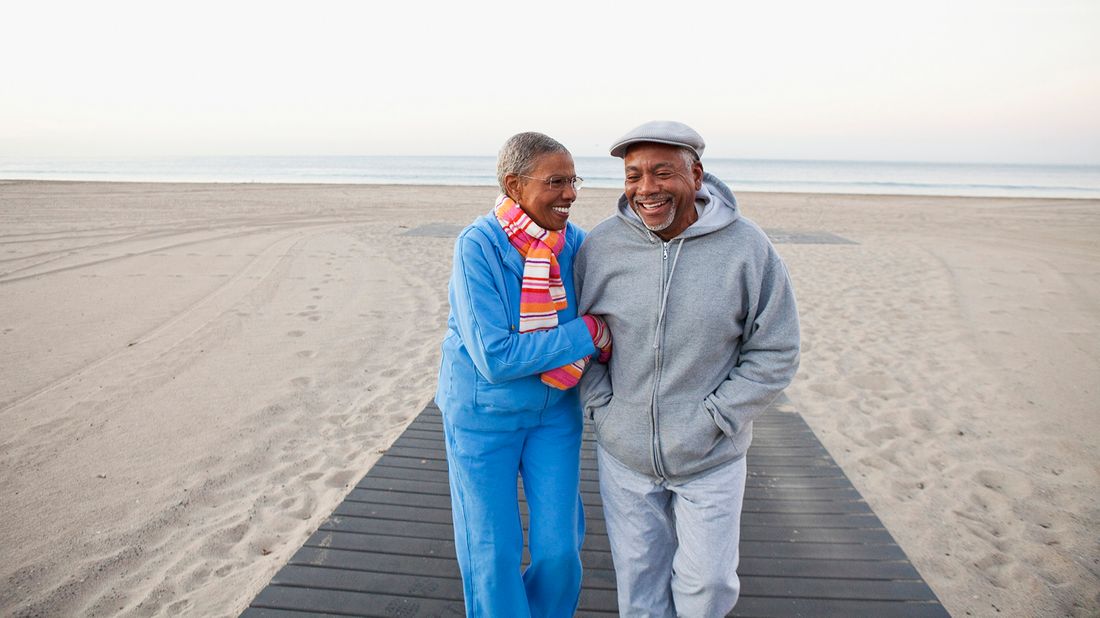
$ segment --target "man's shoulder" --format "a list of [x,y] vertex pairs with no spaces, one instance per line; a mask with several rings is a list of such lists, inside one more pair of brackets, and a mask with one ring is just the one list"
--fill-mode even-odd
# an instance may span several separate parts
[[621,235],[627,231],[627,225],[618,215],[613,214],[599,223],[588,232],[585,241],[585,245],[605,243]]
[[756,223],[752,220],[742,215],[730,225],[722,230],[733,241],[739,243],[751,243],[751,246],[758,247],[766,247],[772,244],[766,232]]

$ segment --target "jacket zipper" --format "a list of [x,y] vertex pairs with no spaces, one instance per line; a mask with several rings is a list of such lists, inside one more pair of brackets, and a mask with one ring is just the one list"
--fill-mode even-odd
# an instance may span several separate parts
[[[661,334],[658,330],[653,343],[654,351],[654,367],[653,390],[651,396],[652,449],[652,458],[656,475],[662,479],[666,478],[660,453],[659,420],[657,405],[657,399],[661,370]],[[663,298],[665,286],[669,284],[666,280],[668,264],[668,250],[671,241],[665,241],[662,246],[662,262],[660,294]],[[663,322],[658,314],[658,329]],[[659,313],[663,303],[658,303]]]

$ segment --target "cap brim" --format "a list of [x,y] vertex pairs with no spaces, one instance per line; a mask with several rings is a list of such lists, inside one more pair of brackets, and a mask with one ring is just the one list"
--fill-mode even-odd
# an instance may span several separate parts
[[627,150],[631,145],[648,142],[665,144],[689,149],[699,155],[695,148],[688,144],[674,141],[654,138],[636,138],[617,143],[610,149],[610,155],[614,157],[624,158]]

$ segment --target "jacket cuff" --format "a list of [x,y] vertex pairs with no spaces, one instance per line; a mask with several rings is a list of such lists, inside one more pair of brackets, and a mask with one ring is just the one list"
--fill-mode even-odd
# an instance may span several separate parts
[[597,350],[592,340],[588,327],[583,319],[579,317],[563,325],[566,335],[572,346],[584,356],[589,356],[597,352]]

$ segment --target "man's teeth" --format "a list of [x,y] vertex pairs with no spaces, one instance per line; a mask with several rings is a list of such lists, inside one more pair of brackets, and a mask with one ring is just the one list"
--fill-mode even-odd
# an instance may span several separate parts
[[668,200],[660,200],[662,201],[650,202],[637,202],[638,206],[645,209],[653,209],[661,206],[665,204]]

